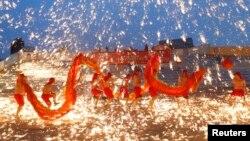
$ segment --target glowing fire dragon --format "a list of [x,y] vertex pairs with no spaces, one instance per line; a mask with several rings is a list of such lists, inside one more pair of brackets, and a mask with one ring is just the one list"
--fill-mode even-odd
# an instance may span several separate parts
[[[73,107],[76,101],[77,97],[76,93],[77,77],[78,73],[80,70],[81,65],[85,65],[89,67],[95,72],[99,73],[103,77],[105,76],[104,75],[101,71],[97,63],[92,59],[83,55],[81,52],[80,54],[75,57],[69,70],[65,89],[64,94],[65,100],[61,107],[57,109],[53,110],[54,109],[50,109],[42,104],[38,99],[30,85],[29,86],[28,82],[23,82],[23,84],[27,93],[27,98],[39,116],[40,117],[45,120],[54,120],[59,118],[63,116],[69,112]],[[205,69],[203,68],[196,72],[193,72],[191,76],[187,82],[186,85],[182,86],[171,86],[153,76],[156,71],[158,74],[160,63],[158,55],[153,55],[148,62],[144,71],[144,75],[145,83],[142,87],[144,93],[147,92],[150,87],[151,87],[157,92],[172,96],[182,96],[184,92],[188,91],[191,89],[195,89],[199,84],[205,72]]]

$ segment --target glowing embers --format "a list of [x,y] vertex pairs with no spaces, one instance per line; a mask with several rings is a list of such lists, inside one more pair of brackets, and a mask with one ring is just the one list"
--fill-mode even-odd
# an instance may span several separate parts
[[[135,107],[131,107],[131,105],[125,105],[125,101],[123,101],[119,104],[114,101],[110,106],[105,105],[105,100],[101,100],[97,109],[94,109],[92,103],[91,98],[85,95],[79,97],[75,104],[75,108],[62,118],[51,122],[41,120],[34,111],[29,103],[25,105],[19,120],[14,119],[17,104],[16,106],[12,97],[0,97],[0,110],[1,108],[0,123],[1,139],[10,140],[21,139],[28,140],[30,136],[30,132],[35,136],[39,136],[42,130],[43,135],[41,140],[68,140],[66,139],[76,140],[84,137],[85,138],[91,140],[97,140],[101,139],[112,140],[122,139],[127,140],[141,140],[151,138],[149,139],[161,140],[167,138],[171,140],[173,139],[182,140],[188,139],[201,140],[206,140],[207,126],[209,124],[246,124],[250,122],[249,115],[250,117],[249,107],[244,107],[240,101],[234,106],[230,106],[228,102],[227,91],[222,94],[212,97],[194,96],[190,96],[190,105],[184,105],[180,107],[175,103],[175,99],[161,95],[155,102],[155,110],[153,111],[147,109],[147,104],[149,100],[149,97],[142,98]],[[208,91],[202,93],[208,94]]]
[[20,71],[22,71],[25,75],[30,76],[42,77],[43,78],[47,76],[49,78],[51,75],[56,74],[56,70],[55,69],[51,67],[52,68],[49,68],[45,66],[41,67],[41,66],[43,66],[38,63],[34,63],[30,62],[31,63],[24,63],[21,65],[20,66]]

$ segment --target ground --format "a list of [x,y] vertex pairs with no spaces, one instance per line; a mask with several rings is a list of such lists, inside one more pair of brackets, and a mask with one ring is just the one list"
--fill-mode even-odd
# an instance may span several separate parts
[[[101,99],[97,108],[93,108],[93,102],[90,96],[79,95],[75,106],[66,116],[54,121],[45,121],[39,118],[29,103],[27,101],[19,119],[15,118],[15,111],[17,106],[12,96],[4,96],[0,97],[0,109],[1,113],[0,118],[0,126],[1,140],[85,140],[167,140],[207,140],[207,128],[208,124],[246,124],[250,123],[250,110],[249,106],[243,106],[241,98],[238,98],[236,104],[232,106],[228,100],[230,91],[225,91],[222,93],[217,93],[214,91],[200,91],[196,94],[190,96],[190,105],[185,105],[184,99],[180,99],[183,104],[179,108],[175,101],[175,98],[164,95],[160,95],[156,101],[154,110],[149,110],[147,106],[150,96],[145,96],[139,101],[137,105],[133,106],[130,104],[126,105],[124,100],[120,103],[113,101],[110,106],[105,104],[105,99]],[[62,103],[63,99],[59,97],[59,102]]]

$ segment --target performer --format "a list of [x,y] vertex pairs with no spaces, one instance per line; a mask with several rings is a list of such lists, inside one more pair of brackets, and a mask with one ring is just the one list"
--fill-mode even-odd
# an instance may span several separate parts
[[140,70],[139,68],[135,68],[133,74],[132,78],[133,80],[133,84],[134,90],[133,88],[134,92],[134,96],[132,96],[133,104],[136,104],[138,100],[138,98],[142,96],[141,93],[142,92],[141,85],[141,80],[142,78],[138,75],[140,74]]
[[[158,94],[154,88],[150,86],[149,89],[149,93],[151,97],[151,99],[150,99],[148,108],[151,110],[153,110],[154,106],[154,102],[158,95]],[[158,71],[160,70],[154,70],[153,72],[154,78],[158,80]]]
[[113,91],[112,91],[114,84],[114,80],[113,82],[112,76],[113,76],[111,72],[109,72],[104,78],[104,80],[102,84],[103,86],[102,85],[104,93],[106,96],[108,100],[108,104],[110,103],[114,96],[113,95]]
[[245,81],[240,72],[235,72],[234,75],[232,82],[233,86],[233,90],[231,94],[230,100],[232,105],[235,103],[236,96],[242,97],[244,101],[243,100],[243,105],[247,104],[246,103],[246,99],[245,96],[247,93],[246,81]]
[[92,95],[94,99],[95,108],[97,106],[99,97],[102,92],[100,85],[100,78],[98,77],[100,77],[98,73],[94,73],[92,79],[91,84],[92,90],[91,88]]
[[129,97],[129,90],[128,92],[130,77],[131,79],[131,74],[127,74],[122,81],[122,83],[120,87],[118,98],[119,101],[121,97],[125,98],[126,100],[126,104],[127,104]]
[[16,113],[16,117],[19,117],[19,113],[20,113],[24,105],[24,97],[26,93],[23,83],[23,82],[27,81],[26,76],[23,74],[21,73],[17,75],[16,85],[15,88],[15,92],[14,97],[18,105],[18,107]]
[[[147,76],[150,71],[147,69],[145,69],[144,74],[144,81],[145,81],[144,83],[142,95],[144,95],[147,91],[148,90],[151,97],[150,101],[149,102],[148,108],[151,110],[153,110],[154,102],[156,99],[158,95],[158,93],[155,89],[155,88],[150,85],[149,86],[149,82],[147,78],[149,76]],[[154,64],[150,64],[150,68],[151,67],[150,69],[152,69],[152,75],[155,80],[159,81],[158,76],[159,69],[160,67],[160,63],[152,63]],[[147,64],[147,68],[149,65],[149,64]],[[153,58],[156,59],[158,58]]]
[[43,93],[41,97],[47,105],[49,109],[51,107],[51,103],[50,98],[53,98],[54,105],[58,104],[56,101],[56,94],[54,91],[53,93],[52,86],[55,82],[55,78],[52,77],[48,80],[50,81],[46,83],[43,88],[42,93]]
[[[188,77],[188,73],[186,69],[184,69],[178,79],[178,85],[180,86],[184,86],[185,85],[187,81],[189,76]],[[186,104],[189,105],[188,92],[187,90],[183,95],[183,96],[186,100]],[[178,106],[180,106],[179,97],[176,97],[176,99]]]

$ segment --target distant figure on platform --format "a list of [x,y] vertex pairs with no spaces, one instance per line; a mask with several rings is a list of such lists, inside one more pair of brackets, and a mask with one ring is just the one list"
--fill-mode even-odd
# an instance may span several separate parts
[[94,101],[94,103],[95,107],[96,107],[98,103],[99,97],[102,92],[100,84],[100,77],[99,79],[100,75],[98,73],[94,73],[92,77],[91,86],[91,91]]
[[54,91],[53,93],[52,86],[55,82],[55,77],[54,79],[53,77],[48,80],[50,81],[46,83],[43,88],[42,92],[42,96],[41,96],[45,103],[47,104],[48,108],[52,107],[51,106],[51,103],[50,98],[53,98],[54,105],[58,104],[56,101],[56,94]]
[[105,48],[106,52],[109,52],[109,47],[107,45]]
[[232,82],[233,86],[233,90],[231,94],[230,101],[232,105],[235,103],[236,96],[242,97],[244,101],[243,100],[243,105],[247,104],[246,103],[246,99],[245,96],[247,93],[246,81],[245,81],[240,72],[235,72],[234,75]]
[[23,82],[27,81],[27,79],[25,75],[21,73],[17,75],[16,85],[15,88],[15,92],[14,97],[18,105],[18,107],[16,113],[16,117],[18,117],[24,105],[24,97],[26,93],[23,83]]
[[144,51],[149,51],[149,47],[146,43],[145,46]]
[[114,81],[112,78],[112,76],[113,76],[111,72],[107,72],[109,73],[104,77],[103,86],[104,93],[108,100],[108,104],[110,103],[114,96],[113,93],[112,89],[113,91]]
[[[188,73],[186,69],[184,69],[180,75],[178,79],[178,86],[184,86],[186,83],[188,79],[189,78]],[[189,105],[188,92],[188,91],[183,94],[183,98],[187,99],[186,100],[186,104]],[[176,97],[176,99],[178,106],[180,106],[179,97]]]

